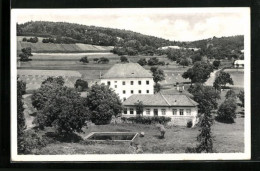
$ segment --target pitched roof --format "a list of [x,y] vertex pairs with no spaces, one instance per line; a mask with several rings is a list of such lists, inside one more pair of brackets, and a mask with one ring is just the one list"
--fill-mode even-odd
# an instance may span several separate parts
[[116,64],[111,67],[102,77],[103,78],[151,78],[153,77],[151,73],[147,70],[146,70],[141,66],[137,63],[127,63],[123,64]]
[[123,103],[123,105],[130,106],[134,105],[137,101],[142,101],[144,106],[196,106],[199,104],[187,96],[182,94],[178,94],[164,95],[160,93],[156,93],[158,94],[137,94],[133,95],[126,99]]
[[237,60],[233,62],[235,63],[233,64],[244,64],[244,60]]

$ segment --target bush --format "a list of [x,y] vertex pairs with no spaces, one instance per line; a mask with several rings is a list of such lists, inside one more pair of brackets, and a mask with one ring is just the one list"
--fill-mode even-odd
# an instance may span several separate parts
[[98,62],[99,63],[105,64],[109,63],[109,59],[105,57],[101,57]]
[[88,89],[88,82],[84,80],[80,79],[77,79],[74,86],[77,90],[78,88],[78,92],[79,90],[80,92],[85,90]]
[[82,61],[85,65],[85,63],[89,63],[88,58],[86,55],[84,58],[83,56],[80,60],[81,63]]
[[188,121],[187,124],[187,128],[191,128],[193,124],[192,121]]
[[18,154],[30,154],[35,153],[40,149],[48,144],[48,139],[45,139],[39,136],[36,131],[31,130],[27,130],[29,131],[25,131],[23,135],[19,137],[18,138]]
[[234,99],[228,98],[230,99],[226,99],[220,106],[218,110],[216,120],[220,122],[227,123],[234,123],[234,118],[235,120],[236,116],[235,112],[237,107],[236,103]]
[[142,66],[147,65],[147,62],[145,58],[142,58],[138,60],[137,63]]
[[127,57],[123,56],[121,56],[120,59],[121,63],[128,63],[129,62]]
[[159,61],[156,57],[152,57],[154,58],[150,58],[147,63],[148,63],[149,67],[150,66],[158,65]]
[[159,116],[149,117],[137,116],[135,117],[128,117],[130,118],[123,117],[121,118],[123,122],[129,121],[129,122],[141,124],[154,124],[156,123],[165,124],[167,123],[172,120],[171,119],[170,117]]

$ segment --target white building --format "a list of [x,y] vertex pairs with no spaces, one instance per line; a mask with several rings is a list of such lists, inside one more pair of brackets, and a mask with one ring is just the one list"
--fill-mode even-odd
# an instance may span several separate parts
[[115,90],[115,92],[120,96],[121,100],[125,100],[129,97],[134,94],[153,94],[154,92],[154,83],[152,74],[137,63],[127,63],[123,64],[116,64],[109,69],[101,78],[101,83],[108,85]]
[[197,123],[198,107],[198,103],[194,101],[186,95],[182,94],[175,94],[167,95],[159,93],[155,94],[151,94],[147,95],[143,94],[133,95],[126,99],[123,103],[124,108],[122,116],[125,117],[131,117],[136,116],[138,115],[135,108],[135,103],[140,102],[140,101],[143,103],[144,109],[143,113],[139,115],[150,117],[148,116],[160,116],[171,117],[173,124],[186,126],[187,122],[192,121],[193,126]]
[[234,63],[234,67],[237,68],[244,68],[244,60],[235,60]]

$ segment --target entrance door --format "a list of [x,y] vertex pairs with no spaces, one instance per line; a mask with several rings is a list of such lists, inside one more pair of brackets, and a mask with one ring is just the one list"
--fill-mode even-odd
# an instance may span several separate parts
[[154,116],[158,116],[158,109],[154,109]]

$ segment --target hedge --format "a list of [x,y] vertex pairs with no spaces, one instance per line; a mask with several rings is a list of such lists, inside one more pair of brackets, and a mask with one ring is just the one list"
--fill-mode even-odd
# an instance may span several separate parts
[[170,120],[171,122],[171,118],[169,117],[160,116],[146,117],[141,116],[138,116],[134,117],[121,117],[122,121],[124,122],[128,121],[129,122],[143,124],[152,124],[156,123],[165,124],[169,122]]

